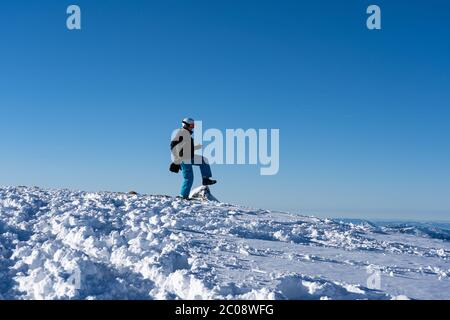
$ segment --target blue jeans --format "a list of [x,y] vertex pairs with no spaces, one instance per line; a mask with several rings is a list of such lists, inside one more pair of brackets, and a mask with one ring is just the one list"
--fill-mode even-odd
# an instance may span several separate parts
[[192,161],[188,162],[183,161],[181,164],[181,168],[184,179],[181,188],[181,197],[188,197],[194,181],[193,165],[199,166],[201,173],[202,177],[208,177],[208,178],[212,177],[211,169],[207,159],[201,156],[196,155]]

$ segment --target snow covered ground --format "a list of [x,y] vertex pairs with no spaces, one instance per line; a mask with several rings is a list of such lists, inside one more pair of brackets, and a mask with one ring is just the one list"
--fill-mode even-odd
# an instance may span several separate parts
[[190,202],[166,196],[136,195],[102,192],[94,193],[19,187],[0,188],[0,298],[7,299],[394,299],[399,298],[426,299],[450,299],[450,242],[444,233],[398,228],[381,227],[368,223],[356,224],[263,210],[255,210],[217,202]]

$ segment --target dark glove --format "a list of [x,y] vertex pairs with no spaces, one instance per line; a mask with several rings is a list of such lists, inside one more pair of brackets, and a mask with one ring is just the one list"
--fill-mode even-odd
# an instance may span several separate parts
[[169,170],[174,173],[178,173],[180,169],[180,165],[173,163],[171,163]]

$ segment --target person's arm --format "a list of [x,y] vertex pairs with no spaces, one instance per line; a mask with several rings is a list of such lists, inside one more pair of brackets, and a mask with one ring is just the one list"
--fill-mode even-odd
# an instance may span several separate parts
[[183,130],[179,130],[172,142],[171,141],[172,152],[175,164],[180,164],[183,160],[190,159],[192,150],[191,149],[191,140],[190,136],[189,131],[181,129]]
[[179,165],[182,161],[182,157],[181,152],[182,151],[185,144],[185,143],[183,140],[183,136],[177,136],[171,143],[171,150],[175,164]]

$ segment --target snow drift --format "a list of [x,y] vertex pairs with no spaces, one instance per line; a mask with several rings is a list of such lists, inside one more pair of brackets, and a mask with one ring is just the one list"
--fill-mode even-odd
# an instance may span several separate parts
[[[187,201],[166,196],[136,195],[102,192],[95,193],[20,187],[0,188],[0,298],[7,299],[390,299],[403,298],[426,299],[450,299],[450,246],[447,239],[435,239],[426,232],[407,232],[403,229],[377,227],[368,223],[354,224],[291,214],[250,209],[214,201]],[[369,288],[374,269],[379,274],[379,288]]]

